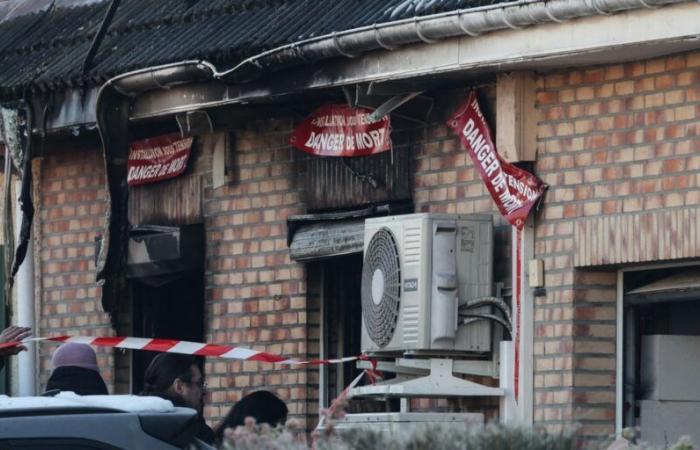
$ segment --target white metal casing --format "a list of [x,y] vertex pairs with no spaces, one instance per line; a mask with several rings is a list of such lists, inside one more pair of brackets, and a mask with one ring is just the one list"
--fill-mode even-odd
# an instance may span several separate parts
[[[401,297],[397,325],[393,336],[388,344],[382,348],[373,341],[367,331],[363,315],[361,346],[364,352],[403,352],[444,353],[454,351],[481,353],[491,351],[491,324],[487,321],[479,321],[467,325],[459,324],[457,305],[471,299],[492,295],[493,275],[493,234],[492,215],[460,215],[419,213],[367,219],[365,223],[364,247],[365,255],[371,239],[383,227],[392,233],[398,248],[401,271]],[[444,289],[444,285],[456,284],[456,290],[450,295],[450,289]],[[487,307],[473,310],[483,312],[490,311]]]

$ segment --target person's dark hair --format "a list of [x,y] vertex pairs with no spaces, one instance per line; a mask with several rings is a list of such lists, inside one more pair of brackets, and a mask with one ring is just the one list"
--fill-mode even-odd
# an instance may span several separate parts
[[191,367],[197,364],[197,360],[194,356],[169,353],[160,353],[151,362],[146,370],[144,377],[144,388],[140,395],[165,395],[176,378],[178,378],[186,382],[192,381],[192,372]]
[[273,427],[286,421],[288,410],[284,402],[274,394],[268,391],[262,390],[251,393],[244,397],[233,406],[225,418],[219,425],[216,430],[216,442],[220,443],[223,437],[224,430],[227,428],[233,428],[243,425],[246,417],[253,417],[258,424],[266,423]]
[[47,382],[46,391],[71,391],[79,395],[109,395],[108,390],[99,372],[81,367],[73,366],[61,366],[53,370]]

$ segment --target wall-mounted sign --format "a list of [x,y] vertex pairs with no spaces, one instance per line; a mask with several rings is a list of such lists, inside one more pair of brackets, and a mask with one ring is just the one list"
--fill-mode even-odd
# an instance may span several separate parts
[[386,116],[376,121],[371,120],[372,110],[365,108],[352,108],[344,104],[331,104],[322,106],[315,111],[296,128],[289,141],[290,145],[313,155],[343,157],[364,156],[382,152],[391,149],[390,126],[390,118]]
[[183,173],[186,169],[193,141],[192,137],[182,138],[179,133],[175,133],[133,142],[130,147],[128,162],[127,182],[129,186],[133,186],[152,183],[175,177]]
[[510,223],[521,230],[531,208],[546,189],[547,185],[534,175],[507,162],[498,154],[494,145],[488,125],[479,106],[476,91],[471,91],[465,104],[450,118],[448,125],[459,137],[501,213]]

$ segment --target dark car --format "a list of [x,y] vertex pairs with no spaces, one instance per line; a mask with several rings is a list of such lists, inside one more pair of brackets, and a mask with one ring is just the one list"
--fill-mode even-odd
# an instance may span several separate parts
[[159,450],[192,449],[208,450],[214,448],[193,437],[197,424],[197,413],[192,409],[175,407],[168,401],[154,397],[120,396],[81,396],[68,392],[63,392],[54,397],[13,397],[0,396],[0,450],[20,449],[25,450],[87,450],[140,449]]

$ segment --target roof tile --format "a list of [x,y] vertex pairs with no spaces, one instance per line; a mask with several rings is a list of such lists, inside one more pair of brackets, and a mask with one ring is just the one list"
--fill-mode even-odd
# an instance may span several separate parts
[[122,0],[108,31],[96,54],[92,69],[85,75],[81,73],[83,61],[108,5],[107,1],[72,0],[67,3],[71,7],[48,7],[38,0],[33,12],[0,22],[0,66],[7,69],[0,71],[0,91],[6,96],[11,93],[17,94],[27,87],[43,84],[50,87],[77,84],[90,84],[130,70],[187,59],[205,58],[228,68],[254,54],[286,44],[314,37],[374,24],[506,1],[502,0]]

